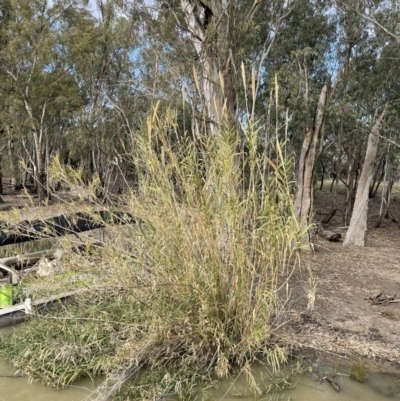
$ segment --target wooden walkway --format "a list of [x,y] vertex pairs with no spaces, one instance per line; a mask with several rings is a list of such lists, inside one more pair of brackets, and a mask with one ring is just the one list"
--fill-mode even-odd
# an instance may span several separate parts
[[[19,304],[4,308],[0,308],[0,328],[3,327],[9,326],[13,324],[19,323],[25,319],[30,314],[26,312],[26,304]],[[83,290],[76,290],[74,291],[70,291],[47,297],[36,300],[31,303],[32,307],[45,307],[52,304],[56,301],[65,299],[77,294]]]

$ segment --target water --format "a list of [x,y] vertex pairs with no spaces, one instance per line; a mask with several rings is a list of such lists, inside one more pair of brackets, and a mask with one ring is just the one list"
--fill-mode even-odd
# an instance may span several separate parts
[[[2,357],[0,357],[0,401],[76,401],[88,401],[94,398],[92,395],[97,383],[93,383],[88,379],[81,380],[78,384],[62,390],[58,390],[45,386],[38,382],[32,382],[31,384],[26,376],[20,377],[14,376],[15,372],[12,366]],[[0,335],[7,335],[11,333],[13,329],[12,327],[0,329]]]
[[281,394],[284,395],[284,399],[294,399],[298,401],[354,401],[358,400],[363,401],[387,401],[391,399],[400,399],[400,393],[390,395],[384,395],[385,391],[390,394],[391,392],[390,388],[396,378],[391,378],[380,377],[381,381],[375,389],[368,383],[359,383],[352,380],[347,377],[336,377],[334,380],[341,386],[341,391],[338,393],[325,381],[321,384],[307,376],[299,376],[296,381],[295,388],[292,390],[285,391]]
[[[221,382],[217,389],[207,390],[208,397],[203,397],[203,400],[246,401],[256,400],[261,401],[349,401],[392,401],[400,400],[400,374],[378,372],[367,374],[366,383],[359,383],[348,378],[348,367],[335,366],[336,376],[332,378],[332,363],[327,360],[317,359],[306,365],[307,374],[292,375],[291,369],[287,369],[277,376],[272,376],[263,366],[253,366],[253,371],[256,381],[263,393],[257,399],[250,391],[243,373],[234,379],[228,379]],[[28,377],[13,377],[14,373],[12,366],[0,357],[0,401],[88,401],[94,398],[94,390],[100,382],[92,383],[89,379],[80,381],[77,385],[61,390],[57,390],[43,385],[38,382],[29,383]],[[331,377],[340,387],[340,393],[336,392],[327,381],[320,382],[320,379],[325,376]],[[1,335],[10,334],[14,328],[7,328],[0,331]],[[278,385],[281,390],[267,393],[267,389]]]
[[96,386],[89,380],[82,380],[78,385],[69,387],[62,390],[57,390],[43,385],[37,382],[29,383],[27,377],[4,377],[7,376],[13,376],[14,373],[11,365],[10,365],[2,358],[0,358],[0,401],[47,401],[80,401],[92,399],[91,394]]
[[[292,384],[295,388],[288,390],[280,391],[272,394],[261,396],[258,400],[273,401],[278,400],[287,401],[291,400],[302,401],[387,401],[400,399],[400,381],[393,378],[378,377],[368,384],[361,384],[344,377],[336,377],[335,381],[341,385],[340,393],[335,392],[327,382],[320,384],[306,375],[301,375],[296,377]],[[60,391],[44,386],[37,382],[29,383],[26,377],[18,378],[7,378],[2,376],[13,374],[11,366],[0,358],[0,401],[39,401],[43,400],[54,401],[77,401],[90,400],[94,386],[89,380],[85,380],[76,385]],[[234,384],[230,382],[222,382],[217,391],[212,391],[214,400],[235,401],[247,401],[254,400],[253,396],[248,390],[244,380],[239,380]],[[393,394],[393,390],[398,392]]]
[[[400,378],[389,375],[379,375],[369,376],[368,383],[360,384],[344,376],[338,376],[333,379],[342,387],[339,393],[333,390],[327,382],[321,383],[304,374],[295,377],[290,380],[290,384],[293,388],[260,396],[257,400],[274,401],[280,400],[285,401],[293,400],[300,401],[381,401],[400,400]],[[86,401],[92,399],[91,395],[96,385],[89,380],[83,380],[77,385],[59,391],[45,386],[37,382],[29,383],[27,377],[3,377],[14,374],[11,366],[0,357],[0,401],[39,401],[43,400],[54,401]],[[217,390],[210,390],[213,400],[236,401],[246,401],[255,400],[247,385],[245,377],[240,377],[235,381],[223,381]]]
[[[254,368],[254,374],[259,387],[264,393],[255,399],[254,395],[250,392],[245,378],[243,374],[234,380],[227,380],[222,382],[217,389],[210,392],[214,401],[224,400],[225,401],[248,401],[252,400],[267,401],[358,401],[381,401],[400,400],[400,375],[384,373],[376,373],[367,375],[367,379],[365,383],[360,383],[350,379],[346,368],[341,368],[333,379],[328,373],[328,376],[340,386],[340,392],[336,392],[326,380],[321,383],[320,379],[326,375],[329,368],[328,365],[320,364],[315,372],[291,376],[289,371],[283,373],[279,379],[271,380],[271,376],[267,372],[265,368],[259,367]],[[282,390],[266,393],[266,389],[275,382],[281,386]]]
[[6,376],[13,375],[12,367],[0,358],[0,401],[37,401],[41,400],[58,401],[80,401],[92,399],[91,394],[94,389],[93,383],[89,380],[82,380],[78,385],[69,387],[62,390],[57,390],[43,385],[37,382],[29,383],[27,377],[3,377]]
[[[11,377],[11,378],[0,376],[0,401],[37,401],[41,400],[58,401],[76,401],[91,400],[90,396],[93,390],[93,385],[89,380],[85,380],[79,383],[79,385],[70,387],[60,391],[44,386],[37,382],[29,383],[27,377]],[[0,359],[0,375],[10,375],[10,366]]]

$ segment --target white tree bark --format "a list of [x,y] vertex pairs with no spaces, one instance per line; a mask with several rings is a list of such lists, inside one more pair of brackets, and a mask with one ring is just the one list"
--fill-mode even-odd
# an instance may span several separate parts
[[343,245],[346,246],[358,246],[363,247],[365,244],[365,233],[367,229],[368,199],[369,190],[374,170],[374,165],[376,158],[377,151],[379,143],[379,134],[382,122],[386,111],[386,106],[376,121],[369,135],[365,159],[362,170],[357,189],[356,197],[352,215],[349,228],[346,235]]
[[[244,1],[240,4],[231,0],[180,0],[180,5],[184,16],[185,24],[196,53],[196,59],[199,66],[198,75],[203,107],[206,116],[206,120],[212,129],[224,123],[231,123],[235,113],[237,100],[234,85],[235,66],[244,60],[238,60],[235,65],[235,46],[232,42],[232,37],[235,37],[235,30],[243,23],[248,23],[252,20],[263,5],[268,4],[267,0],[260,0]],[[271,6],[271,10],[275,10],[271,20],[265,22],[262,29],[270,30],[271,33],[265,42],[258,69],[254,92],[257,93],[261,79],[261,75],[264,63],[268,56],[279,30],[281,23],[290,13],[295,2],[291,0],[280,0]],[[239,15],[236,10],[240,8],[249,8],[247,13]],[[250,117],[254,117],[255,98],[253,104]],[[178,15],[174,17],[179,21]]]
[[[228,63],[228,56],[218,44],[218,37],[216,33],[214,38],[207,35],[207,29],[212,23],[219,35],[226,35],[228,27],[227,25],[228,17],[228,0],[212,0],[199,2],[197,3],[192,0],[181,0],[181,5],[184,12],[185,20],[189,31],[191,35],[191,39],[196,52],[199,63],[201,67],[200,76],[200,82],[204,106],[207,116],[211,123],[217,125],[222,122],[224,113],[224,82],[221,82],[221,77],[224,81],[223,67],[219,65],[219,60],[227,59],[223,62]],[[197,10],[201,4],[203,10],[202,17]]]
[[[308,127],[304,139],[299,162],[298,176],[297,180],[298,188],[295,199],[295,209],[305,228],[310,225],[310,219],[313,209],[314,187],[314,181],[317,156],[317,146],[319,137],[320,137],[324,122],[325,108],[327,100],[328,88],[329,85],[327,81],[323,87],[320,94],[315,116],[314,124]],[[310,235],[308,232],[305,239],[304,237],[304,242],[310,242]]]

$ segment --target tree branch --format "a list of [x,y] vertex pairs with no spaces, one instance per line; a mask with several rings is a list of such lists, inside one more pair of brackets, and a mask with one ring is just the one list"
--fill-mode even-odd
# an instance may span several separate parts
[[[371,17],[367,15],[362,13],[356,9],[344,2],[339,0],[340,3],[351,10],[355,12],[360,16],[376,25],[386,33],[397,41],[400,41],[400,37],[390,31],[385,27],[377,21],[375,17]],[[372,15],[374,14],[373,13],[370,9]]]

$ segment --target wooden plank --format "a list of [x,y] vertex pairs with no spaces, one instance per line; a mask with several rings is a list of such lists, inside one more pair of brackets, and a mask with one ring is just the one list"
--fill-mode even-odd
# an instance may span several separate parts
[[25,269],[19,272],[15,269],[9,266],[12,265],[20,265],[24,263],[34,263],[40,260],[43,256],[48,257],[52,257],[56,250],[52,249],[50,250],[40,251],[32,253],[19,255],[0,259],[0,268],[10,273],[12,279],[11,284],[15,284],[18,283],[21,274],[25,272]]
[[40,300],[32,301],[32,306],[38,306],[49,303],[54,302],[54,301],[70,297],[79,293],[83,291],[83,289],[79,289],[81,290],[74,290],[65,292],[48,297],[39,299]]
[[32,262],[40,260],[43,256],[49,257],[53,256],[56,250],[55,249],[52,249],[48,250],[40,251],[32,253],[24,254],[23,254],[15,256],[3,258],[0,259],[0,263],[1,263],[8,266],[12,264],[21,264],[25,262]]
[[[9,265],[20,265],[24,263],[28,263],[30,264],[35,263],[43,257],[50,258],[54,258],[56,253],[57,249],[50,249],[48,250],[40,251],[32,253],[25,254],[9,257],[4,258],[0,258],[0,268],[12,274],[12,283],[17,283],[20,276],[24,274],[36,271],[39,266],[27,268],[21,270],[17,270],[11,271],[13,268]],[[94,238],[89,237],[85,237],[81,240],[90,241],[90,246],[103,246],[102,242]],[[74,244],[78,247],[83,245],[72,238],[70,243]],[[85,233],[79,233],[78,236],[83,235]]]
[[100,210],[90,213],[78,212],[71,215],[64,214],[46,219],[24,220],[18,223],[19,233],[15,234],[0,230],[0,246],[25,242],[45,238],[53,238],[75,233],[76,234],[100,228],[104,228],[108,225],[117,225],[134,224],[136,220],[132,214],[120,211],[110,212],[106,210]]
[[16,283],[18,282],[19,278],[19,274],[15,269],[10,267],[5,264],[0,262],[0,268],[8,272],[11,276],[11,284]]
[[24,304],[19,304],[17,305],[4,308],[0,308],[0,317],[3,316],[14,313],[15,312],[23,310],[24,312],[25,308]]
[[[37,301],[32,301],[32,306],[42,306],[53,302],[59,300],[67,298],[72,296],[78,293],[84,291],[82,290],[75,290],[73,291],[69,291],[36,300]],[[0,308],[0,318],[9,314],[20,311],[25,311],[25,304],[19,304],[17,305],[16,305],[4,308]]]

